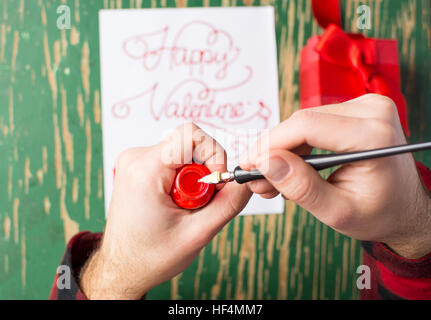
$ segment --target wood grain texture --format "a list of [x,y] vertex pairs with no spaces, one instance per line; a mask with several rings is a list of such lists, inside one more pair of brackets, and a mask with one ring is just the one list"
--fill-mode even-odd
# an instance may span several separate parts
[[[280,112],[283,120],[299,108],[299,88],[298,84],[299,52],[311,35],[321,32],[312,17],[309,0],[85,0],[0,0],[0,298],[46,299],[67,240],[80,230],[102,231],[104,224],[102,149],[98,19],[98,10],[105,8],[128,8],[210,6],[271,5],[275,7],[279,66]],[[151,291],[147,298],[198,299],[354,299],[358,297],[355,271],[361,260],[359,244],[327,228],[302,209],[287,201],[285,214],[239,217],[222,230],[183,274]],[[430,0],[378,0],[358,1],[343,1],[343,14],[346,30],[356,32],[357,7],[361,4],[370,5],[372,15],[371,30],[361,30],[367,37],[398,38],[403,88],[408,102],[412,143],[431,138],[431,76],[431,37]],[[57,7],[64,4],[71,8],[71,30],[57,29]],[[416,158],[431,165],[431,153],[420,153]]]

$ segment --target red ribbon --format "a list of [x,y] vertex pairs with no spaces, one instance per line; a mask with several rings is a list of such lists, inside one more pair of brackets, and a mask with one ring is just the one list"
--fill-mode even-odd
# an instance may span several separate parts
[[341,27],[342,22],[341,21],[341,10],[339,0],[312,0],[312,7],[313,13],[317,21],[322,28],[326,28],[330,24],[335,24]]
[[379,73],[378,68],[379,61],[378,60],[375,45],[375,40],[369,39],[360,34],[346,34],[341,28],[331,23],[325,30],[321,37],[315,49],[325,61],[331,64],[350,69],[360,74],[366,92],[371,93],[375,93],[390,97],[397,105],[399,117],[402,125],[407,135],[410,135],[406,118],[406,104],[403,96],[399,89],[392,79],[385,77]]
[[341,28],[341,9],[339,0],[312,0],[312,5],[313,13],[317,21],[325,30],[316,49],[324,60],[332,64],[352,69],[359,73],[362,79],[365,90],[370,93],[376,93],[390,97],[394,101],[397,106],[399,117],[402,125],[407,135],[410,135],[407,122],[407,110],[405,100],[397,84],[391,79],[385,78],[382,74],[378,72],[378,62],[375,44],[375,40],[368,39],[360,34],[346,34]]

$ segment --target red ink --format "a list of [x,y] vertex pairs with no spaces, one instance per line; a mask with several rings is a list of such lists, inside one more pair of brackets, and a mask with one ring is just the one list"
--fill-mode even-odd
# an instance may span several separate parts
[[170,194],[174,202],[179,206],[186,209],[197,209],[207,204],[211,199],[215,191],[215,186],[210,184],[200,183],[197,180],[211,173],[207,167],[201,164],[193,163],[184,166],[178,169]]
[[[253,76],[253,70],[250,65],[241,66],[245,72],[241,80],[234,83],[219,85],[212,85],[198,78],[190,78],[181,81],[167,92],[165,100],[160,102],[161,97],[157,93],[160,83],[156,81],[153,87],[139,94],[119,102],[112,107],[112,114],[118,119],[125,119],[130,115],[132,103],[144,107],[148,107],[154,120],[159,121],[163,119],[178,119],[188,121],[192,121],[219,129],[229,126],[242,126],[245,122],[261,129],[267,129],[271,110],[261,101],[250,102],[246,97],[235,101],[223,99],[225,95],[231,97],[233,91],[249,84]],[[133,59],[139,59],[143,61],[143,66],[146,71],[152,71],[162,67],[164,56],[168,59],[163,67],[171,70],[181,67],[187,67],[191,76],[194,72],[195,68],[199,68],[201,76],[205,74],[207,70],[214,72],[213,77],[217,82],[223,79],[225,83],[230,83],[226,79],[229,69],[239,56],[240,50],[234,43],[232,36],[227,32],[204,21],[193,21],[183,25],[173,37],[169,37],[170,30],[169,25],[155,32],[145,33],[127,39],[123,44],[123,49],[127,56]],[[143,98],[148,95],[149,100],[137,102],[139,98]],[[234,73],[241,78],[240,68]],[[260,120],[260,124],[254,121]],[[162,92],[167,91],[164,87]],[[171,45],[166,43],[170,41]]]
[[126,99],[117,103],[112,106],[112,113],[115,118],[120,119],[124,119],[128,117],[131,111],[130,108],[131,110],[130,104],[135,101],[149,94],[150,94],[150,105],[154,105],[154,95],[156,90],[158,86],[158,83],[155,83],[152,88],[132,97]]
[[172,72],[172,78],[157,78],[157,72],[154,78],[149,74],[145,74],[145,81],[153,79],[153,85],[148,89],[114,104],[111,111],[114,117],[118,119],[123,119],[133,116],[133,110],[140,108],[150,112],[148,116],[156,121],[175,120],[190,121],[216,129],[221,129],[240,140],[232,144],[233,149],[237,151],[246,147],[246,143],[242,140],[250,138],[251,134],[236,129],[241,129],[245,127],[254,128],[260,131],[268,128],[271,115],[271,108],[261,99],[252,99],[247,94],[246,90],[253,80],[254,70],[250,65],[242,64],[239,58],[241,51],[230,34],[222,29],[218,29],[209,23],[202,21],[192,21],[181,26],[176,33],[168,26],[153,32],[140,34],[127,39],[123,43],[123,50],[128,57],[141,62],[145,72],[163,71],[162,75],[166,73]]
[[[123,43],[123,50],[127,56],[133,59],[142,59],[143,63],[144,69],[148,71],[153,71],[160,65],[162,57],[161,53],[162,53],[165,48],[165,44],[167,35],[168,35],[169,27],[166,26],[161,30],[149,33],[141,34],[128,39]],[[154,46],[154,41],[156,43]]]
[[[230,34],[223,30],[217,29],[207,22],[201,21],[193,21],[184,25],[175,35],[171,47],[166,44],[169,33],[168,25],[161,30],[149,33],[145,33],[126,39],[123,43],[123,50],[129,58],[142,61],[144,69],[151,72],[158,68],[163,62],[163,58],[167,52],[169,68],[172,70],[176,68],[185,67],[189,69],[189,75],[193,76],[196,67],[203,76],[207,69],[212,66],[216,67],[215,74],[215,78],[219,80],[224,79],[227,75],[229,66],[236,61],[240,53],[240,49],[234,46],[233,40]],[[193,38],[193,46],[189,45],[190,38]]]
[[[238,57],[240,53],[240,49],[234,46],[233,40],[230,34],[223,30],[217,29],[207,22],[201,21],[193,21],[183,26],[178,32],[174,39],[171,51],[171,58],[170,63],[171,67],[188,66],[190,70],[190,75],[193,75],[194,66],[198,66],[202,76],[205,72],[204,66],[214,65],[221,66],[215,74],[216,78],[220,80],[225,78],[229,67]],[[206,31],[208,32],[201,47],[189,48],[180,42],[185,39],[191,36],[195,36]],[[220,52],[215,47],[218,43],[221,48]],[[196,42],[203,39],[197,39]]]
[[201,177],[198,173],[194,172],[188,172],[183,175],[182,180],[182,185],[185,191],[190,194],[191,193],[195,193],[199,192],[204,188],[204,184],[200,183],[196,183],[198,179],[202,178]]
[[135,96],[119,102],[112,107],[113,116],[121,120],[130,114],[130,105],[136,101],[148,95],[150,100],[146,103],[139,103],[139,105],[149,107],[151,115],[155,121],[159,121],[163,118],[169,119],[173,118],[192,121],[210,126],[216,128],[223,128],[227,125],[232,126],[237,126],[259,119],[263,121],[262,129],[267,129],[269,118],[272,110],[261,101],[252,104],[250,101],[232,101],[216,102],[221,100],[218,95],[243,86],[248,83],[252,76],[252,70],[248,68],[249,72],[246,78],[240,82],[223,88],[210,88],[204,81],[197,79],[190,79],[182,81],[170,91],[160,109],[156,111],[156,95],[159,84],[157,83],[150,89],[143,92]]

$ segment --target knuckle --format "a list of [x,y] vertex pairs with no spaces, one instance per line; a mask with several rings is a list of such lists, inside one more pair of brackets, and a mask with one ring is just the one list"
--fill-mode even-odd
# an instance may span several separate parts
[[142,180],[143,177],[146,171],[146,168],[142,165],[142,161],[139,160],[139,159],[135,159],[131,161],[125,170],[126,172],[126,176],[134,180]]
[[131,159],[131,153],[132,153],[130,149],[129,149],[122,151],[118,156],[116,162],[116,166],[118,170],[120,170],[125,167],[127,167]]
[[382,95],[374,93],[368,93],[363,95],[359,98],[368,99],[380,99],[378,98],[382,97]]
[[396,105],[392,99],[386,96],[377,94],[370,94],[371,98],[374,100],[374,104],[379,111],[384,117],[388,119],[392,119],[393,116],[397,114],[397,109]]
[[291,120],[293,120],[301,116],[301,114],[303,110],[297,110],[293,112],[289,118]]
[[164,140],[165,141],[172,144],[178,144],[188,140],[192,141],[193,136],[195,131],[199,129],[193,122],[187,122],[178,126],[169,134],[167,136]]
[[394,126],[388,121],[375,119],[371,119],[368,124],[369,126],[369,133],[374,138],[369,141],[375,141],[378,145],[386,146],[395,142],[397,134]]
[[300,121],[308,121],[312,120],[315,116],[315,112],[306,109],[302,109],[294,112],[291,117],[293,119],[291,120]]
[[142,181],[144,177],[149,170],[148,166],[152,164],[145,161],[145,157],[148,150],[148,148],[132,148],[121,152],[117,159],[117,166],[118,172],[126,177],[130,181]]

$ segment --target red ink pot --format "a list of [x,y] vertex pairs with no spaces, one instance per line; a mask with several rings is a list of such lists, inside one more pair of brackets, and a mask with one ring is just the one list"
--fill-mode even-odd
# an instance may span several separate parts
[[189,164],[177,169],[177,174],[170,193],[173,200],[180,207],[187,209],[197,209],[207,204],[211,199],[215,191],[215,185],[197,182],[197,180],[211,173],[207,167],[201,164],[193,163],[194,164]]

